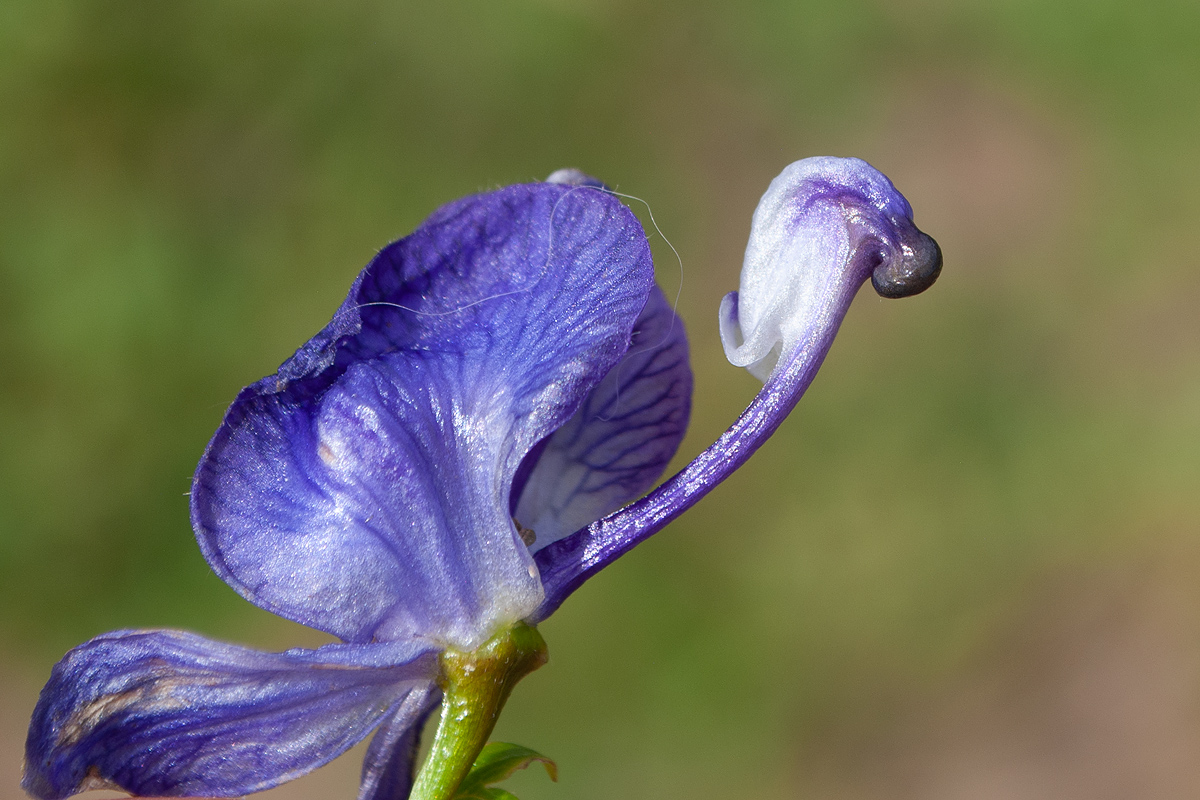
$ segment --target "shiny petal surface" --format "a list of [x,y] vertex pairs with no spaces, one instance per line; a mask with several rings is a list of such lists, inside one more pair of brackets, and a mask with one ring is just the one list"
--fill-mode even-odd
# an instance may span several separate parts
[[832,309],[845,305],[874,270],[887,275],[924,236],[912,226],[912,207],[887,178],[866,162],[855,158],[813,157],[793,163],[774,179],[755,210],[737,295],[727,295],[720,309],[720,333],[727,357],[733,365],[745,367],[763,382],[780,361],[786,362],[814,328],[823,326]]
[[272,654],[209,640],[194,634],[172,631],[129,631],[106,634],[72,650],[54,669],[35,709],[27,742],[24,787],[31,795],[49,800],[96,788],[111,788],[148,796],[234,796],[265,789],[319,767],[358,742],[412,693],[427,692],[437,674],[437,653],[414,643],[366,646],[338,645]]
[[524,487],[516,509],[516,519],[536,536],[530,549],[535,552],[633,500],[652,486],[673,456],[686,431],[690,411],[692,382],[685,329],[662,292],[656,285],[635,327],[631,347],[622,360],[588,396],[576,414],[547,440]]
[[512,475],[529,449],[572,416],[586,395],[622,356],[654,280],[648,247],[638,220],[617,200],[600,189],[532,183],[447,204],[414,233],[384,249],[365,269],[331,323],[273,375],[241,392],[198,467],[192,493],[192,518],[201,547],[216,573],[249,599],[270,611],[358,643],[418,636],[463,649],[473,649],[499,627],[522,618],[538,606],[544,593],[536,569],[509,516]]
[[365,756],[358,800],[404,800],[409,796],[414,778],[414,769],[421,731],[426,721],[441,700],[443,694],[433,683],[422,689],[412,691],[382,725],[373,738]]

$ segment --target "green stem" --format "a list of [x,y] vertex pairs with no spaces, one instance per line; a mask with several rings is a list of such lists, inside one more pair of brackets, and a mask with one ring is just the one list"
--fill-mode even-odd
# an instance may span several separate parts
[[441,656],[444,696],[439,724],[430,752],[418,775],[409,800],[451,800],[490,736],[502,708],[516,682],[547,662],[547,651],[545,642],[535,628],[524,623],[519,623],[512,628],[500,632],[476,650],[468,653],[448,650]]

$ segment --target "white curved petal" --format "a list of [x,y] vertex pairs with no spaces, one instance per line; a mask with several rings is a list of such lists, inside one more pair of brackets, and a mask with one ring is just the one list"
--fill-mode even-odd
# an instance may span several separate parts
[[765,381],[782,355],[788,354],[825,323],[870,274],[869,262],[855,258],[857,246],[870,236],[879,239],[881,247],[891,246],[896,219],[911,220],[911,208],[886,177],[860,159],[817,157],[794,162],[772,181],[755,212],[743,265],[739,292],[725,297],[720,310],[721,338],[728,360]]

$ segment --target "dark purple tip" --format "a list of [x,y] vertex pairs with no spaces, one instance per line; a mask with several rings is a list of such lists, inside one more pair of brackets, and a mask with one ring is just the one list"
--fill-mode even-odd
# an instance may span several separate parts
[[921,293],[934,284],[941,272],[943,260],[941,249],[934,239],[913,226],[902,235],[900,246],[889,254],[881,254],[880,263],[872,269],[871,277],[872,285],[880,296],[887,298],[903,298]]

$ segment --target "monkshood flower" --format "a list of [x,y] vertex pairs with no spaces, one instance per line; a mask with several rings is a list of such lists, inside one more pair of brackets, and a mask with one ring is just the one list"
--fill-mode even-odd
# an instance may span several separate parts
[[[655,283],[647,241],[638,220],[601,183],[568,169],[539,184],[513,186],[449,203],[407,237],[387,247],[363,270],[330,323],[270,376],[240,392],[197,467],[191,494],[192,520],[202,552],[216,573],[252,603],[340,639],[324,647],[265,653],[177,631],[117,631],[74,648],[54,669],[34,712],[27,744],[24,788],[38,798],[60,798],[92,788],[118,788],[138,795],[234,796],[269,788],[323,764],[374,732],[362,771],[360,799],[451,798],[486,740],[514,682],[545,661],[545,646],[535,627],[583,581],[671,521],[745,461],[782,421],[814,376],[858,287],[869,278],[885,297],[917,293],[935,280],[942,260],[934,242],[911,225],[911,208],[885,177],[858,159],[811,159],[790,166],[771,186],[756,213],[740,287],[721,304],[721,333],[730,360],[766,380],[763,390],[733,427],[678,474],[648,494],[684,435],[690,407],[691,379],[684,329]],[[443,710],[430,754],[413,784],[417,736],[439,702]]]

